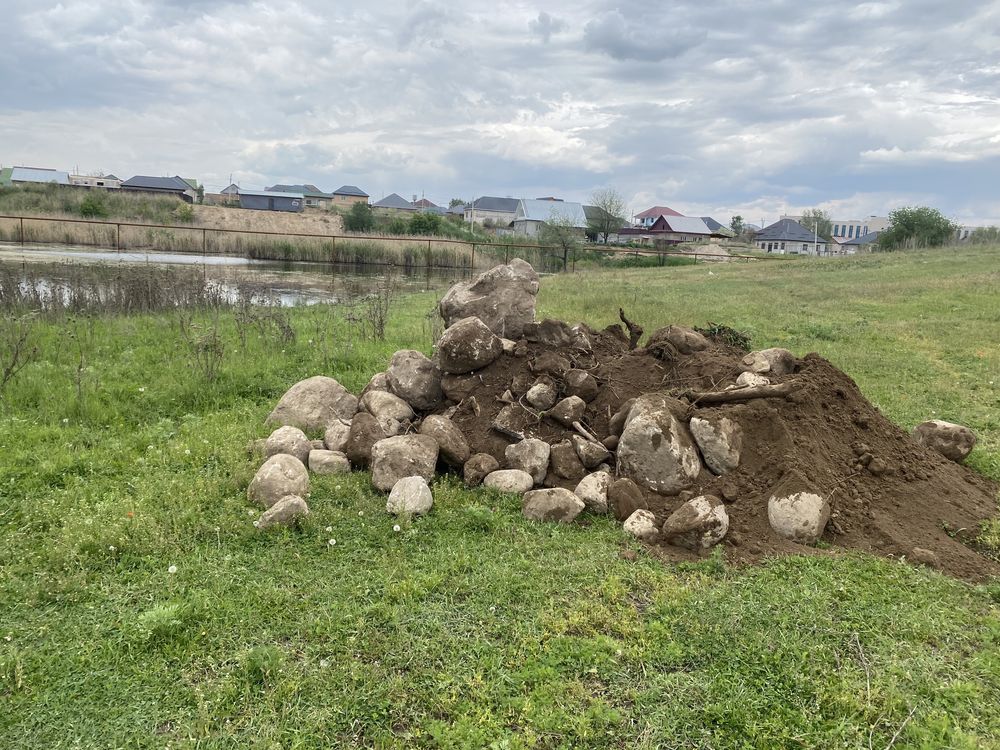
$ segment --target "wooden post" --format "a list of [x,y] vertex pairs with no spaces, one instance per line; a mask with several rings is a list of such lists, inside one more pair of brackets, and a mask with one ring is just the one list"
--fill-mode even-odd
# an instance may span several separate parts
[[207,229],[203,227],[203,255],[207,254]]
[[20,244],[24,244],[25,239],[24,238],[24,221],[23,217],[19,217],[20,229]]
[[474,270],[475,259],[475,255],[476,243],[473,242],[471,245],[471,254],[470,267],[470,271]]
[[509,245],[505,245],[505,265],[509,263],[509,255],[510,247]]
[[121,225],[116,223],[116,244],[115,248],[117,252],[121,252],[121,244],[120,231]]
[[427,243],[427,264],[429,268],[432,263],[432,259],[431,240],[432,239],[428,238]]
[[331,262],[336,264],[336,236],[331,236]]

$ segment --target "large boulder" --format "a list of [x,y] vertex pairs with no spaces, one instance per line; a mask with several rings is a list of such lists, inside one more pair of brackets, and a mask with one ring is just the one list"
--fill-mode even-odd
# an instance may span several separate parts
[[350,473],[350,464],[348,458],[343,452],[315,449],[310,452],[308,458],[308,466],[309,470],[318,475],[325,475],[346,473]]
[[523,470],[515,469],[503,469],[494,471],[487,475],[482,482],[483,486],[488,487],[504,492],[514,494],[522,494],[532,489],[534,482],[532,476]]
[[654,331],[650,336],[646,348],[655,352],[665,344],[669,344],[668,351],[671,346],[676,353],[687,355],[710,348],[711,343],[705,336],[691,328],[677,325],[671,325]]
[[391,490],[386,503],[386,511],[391,514],[398,515],[420,515],[429,512],[433,505],[433,498],[432,493],[425,478],[421,476],[407,476],[396,481]]
[[546,319],[542,321],[526,324],[523,331],[523,336],[528,342],[542,344],[547,346],[560,348],[567,347],[574,347],[587,352],[591,351],[592,345],[586,329],[581,323],[573,327],[562,321],[551,319]]
[[521,337],[525,326],[534,320],[535,305],[538,288],[538,276],[530,264],[521,259],[512,259],[509,264],[495,267],[481,274],[470,282],[460,282],[452,286],[439,303],[439,311],[447,327],[466,317],[474,316],[480,319],[494,334],[515,340]]
[[793,373],[798,363],[797,358],[787,349],[774,347],[762,350],[758,352],[768,363],[770,367],[768,371],[771,375],[780,376],[787,375]]
[[917,425],[912,433],[915,440],[919,443],[938,452],[952,461],[961,462],[967,457],[974,447],[977,441],[975,433],[967,427],[941,420],[930,420]]
[[470,456],[470,448],[462,432],[451,419],[440,415],[429,415],[422,421],[419,430],[420,434],[429,436],[438,443],[441,457],[448,465],[454,468],[462,468]]
[[265,456],[269,457],[279,454],[287,454],[292,455],[299,459],[303,464],[307,463],[312,444],[310,440],[303,431],[296,427],[284,426],[273,431],[265,443]]
[[413,419],[415,414],[408,402],[392,393],[376,390],[372,390],[363,395],[359,403],[360,408],[375,417],[386,437],[398,435],[402,428],[402,423]]
[[682,414],[685,407],[679,401],[658,394],[647,394],[637,398],[630,411],[617,448],[619,467],[622,472],[639,484],[660,494],[673,495],[693,485],[701,469],[701,461],[693,440],[686,426],[674,414]]
[[501,340],[478,317],[467,317],[456,322],[446,329],[437,344],[437,356],[440,368],[445,373],[460,374],[469,373],[489,365],[502,354]]
[[743,438],[741,426],[727,417],[706,415],[701,417],[692,417],[689,423],[690,430],[701,452],[707,466],[715,475],[721,475],[738,467],[741,455]]
[[350,432],[351,424],[351,420],[337,420],[329,425],[324,434],[324,446],[329,450],[343,452]]
[[299,382],[292,386],[281,398],[266,420],[267,424],[297,427],[308,433],[320,434],[335,421],[341,419],[351,419],[357,410],[358,399],[334,379],[324,376],[315,376]]
[[528,438],[507,446],[504,455],[506,467],[512,469],[519,469],[531,475],[535,484],[541,484],[547,472],[550,458],[550,447],[548,443],[536,438]]
[[387,373],[387,378],[391,391],[404,400],[415,410],[427,411],[436,407],[443,398],[441,386],[441,373],[435,364],[422,353],[414,350],[401,350],[392,355]]
[[555,521],[563,523],[568,523],[574,520],[584,508],[584,502],[571,491],[560,488],[536,490],[525,493],[522,503],[522,511],[524,516],[530,520],[539,521]]
[[479,486],[488,475],[500,469],[500,465],[497,459],[491,455],[486,453],[478,453],[471,456],[465,464],[463,468],[463,476],[465,485],[470,488]]
[[603,471],[597,471],[584,477],[575,488],[574,493],[584,502],[586,509],[593,513],[606,514],[609,508],[608,493],[612,480],[611,474]]
[[662,533],[665,540],[674,545],[695,551],[712,547],[724,538],[729,528],[729,519],[728,514],[721,500],[711,495],[702,495],[693,498],[683,504],[668,517],[662,528]]
[[421,476],[428,482],[433,479],[439,452],[438,442],[427,435],[411,435],[388,437],[375,443],[372,448],[371,457],[372,482],[377,489],[389,492],[399,479],[411,476]]
[[373,446],[377,442],[385,438],[386,436],[376,418],[366,412],[358,412],[352,420],[347,438],[344,444],[343,451],[353,466],[365,467],[369,465]]
[[801,491],[788,494],[782,493],[771,496],[768,503],[768,520],[773,530],[781,536],[792,541],[807,544],[815,543],[820,537],[831,514],[830,503],[822,496],[813,492]]
[[309,490],[309,478],[305,465],[298,459],[291,455],[282,453],[273,456],[266,460],[256,473],[249,486],[247,492],[249,501],[265,508],[270,508],[282,498],[289,495],[305,497]]
[[301,497],[294,495],[286,495],[265,510],[254,524],[258,529],[265,530],[278,526],[293,526],[299,519],[308,515],[309,511],[306,501]]
[[659,536],[659,530],[657,529],[655,516],[651,511],[643,509],[638,509],[626,519],[623,525],[624,531],[637,539],[648,542],[654,542]]

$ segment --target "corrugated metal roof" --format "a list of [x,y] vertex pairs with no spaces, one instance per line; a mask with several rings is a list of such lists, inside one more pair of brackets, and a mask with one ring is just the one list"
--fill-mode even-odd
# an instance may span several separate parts
[[[755,240],[773,241],[814,242],[814,232],[794,221],[786,218],[766,227],[756,235]],[[824,245],[827,241],[823,237],[818,237],[817,242]]]
[[324,192],[314,185],[308,184],[276,184],[269,187],[265,187],[265,192],[301,193],[306,196],[313,197],[329,198],[330,194]]
[[255,196],[262,197],[278,197],[302,200],[304,199],[304,194],[300,192],[287,192],[270,190],[262,191],[254,191],[239,189],[239,195]]
[[483,196],[474,200],[472,207],[477,210],[490,211],[504,213],[516,213],[518,205],[518,199],[487,196]]
[[13,167],[10,178],[11,182],[52,183],[69,185],[69,176],[67,172],[44,168],[18,167]]
[[679,233],[710,235],[712,231],[701,218],[695,217],[673,216],[663,216],[664,219],[671,231]]
[[575,228],[585,228],[589,225],[582,205],[574,202],[542,200],[532,199],[520,199],[515,221],[538,221],[542,222],[561,221],[570,221]]
[[841,243],[843,245],[863,245],[877,242],[880,232],[876,231],[877,232],[870,232],[860,237],[853,238]]
[[335,195],[345,195],[363,197],[369,197],[369,195],[355,185],[343,185],[332,193]]
[[662,215],[665,216],[683,216],[680,213],[666,206],[654,206],[634,216],[638,219],[651,218],[657,218]]
[[122,183],[123,187],[130,188],[184,191],[192,190],[191,186],[178,176],[170,177],[158,177],[152,176],[136,175]]

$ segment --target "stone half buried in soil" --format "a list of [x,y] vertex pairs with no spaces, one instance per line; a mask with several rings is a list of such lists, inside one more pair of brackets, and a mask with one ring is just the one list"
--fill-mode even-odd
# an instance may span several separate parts
[[729,518],[726,508],[718,498],[710,495],[701,495],[688,500],[668,517],[662,528],[662,536],[668,543],[694,551],[708,549],[721,541],[729,530]]
[[967,427],[941,420],[930,420],[917,425],[912,433],[915,440],[919,443],[938,452],[950,460],[957,462],[963,461],[973,449],[976,443],[976,436],[972,430]]
[[584,509],[584,502],[571,491],[561,488],[554,488],[529,491],[525,493],[522,502],[522,511],[524,516],[530,520],[539,521],[554,521],[562,523],[572,522]]
[[647,394],[637,398],[630,411],[618,445],[617,454],[621,471],[638,484],[660,494],[671,495],[693,486],[701,470],[701,461],[693,440],[686,426],[677,417],[685,408],[681,402],[663,395]]

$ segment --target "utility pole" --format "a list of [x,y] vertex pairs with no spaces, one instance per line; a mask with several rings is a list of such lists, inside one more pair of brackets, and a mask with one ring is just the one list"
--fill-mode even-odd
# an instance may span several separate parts
[[814,222],[814,255],[818,256],[818,218]]

